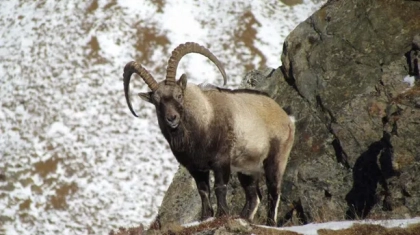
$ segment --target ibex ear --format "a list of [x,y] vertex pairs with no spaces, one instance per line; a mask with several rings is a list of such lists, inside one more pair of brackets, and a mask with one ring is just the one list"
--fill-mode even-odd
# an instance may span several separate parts
[[181,86],[181,87],[184,91],[187,85],[187,78],[186,74],[182,74],[180,78],[177,82],[178,85]]
[[145,101],[150,102],[148,103],[152,103],[152,99],[151,98],[152,92],[142,92],[137,95],[141,96],[139,97]]

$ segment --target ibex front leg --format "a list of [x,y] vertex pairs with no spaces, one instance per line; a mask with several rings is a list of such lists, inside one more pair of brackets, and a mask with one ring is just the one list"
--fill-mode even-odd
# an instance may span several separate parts
[[210,217],[213,217],[214,213],[210,203],[210,192],[209,175],[209,171],[201,171],[189,170],[190,173],[193,177],[196,183],[199,194],[201,198],[202,205],[201,216],[201,220],[204,220]]
[[214,167],[215,187],[214,185],[217,201],[217,211],[216,216],[218,217],[229,214],[228,206],[226,201],[227,187],[230,175],[230,165],[228,164],[224,164],[215,168]]

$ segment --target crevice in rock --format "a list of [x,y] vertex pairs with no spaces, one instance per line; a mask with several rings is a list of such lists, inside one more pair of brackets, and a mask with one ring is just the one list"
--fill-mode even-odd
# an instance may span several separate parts
[[285,80],[288,84],[289,86],[293,88],[300,97],[309,104],[310,104],[309,100],[305,97],[302,94],[299,90],[296,84],[296,81],[293,75],[293,63],[290,63],[290,67],[288,71],[287,72],[284,66],[280,66],[281,71]]
[[288,85],[292,87],[300,96],[304,98],[300,93],[297,87],[295,79],[293,75],[293,65],[291,62],[290,66],[290,70],[289,68],[288,72],[287,72],[284,66],[280,66],[281,72],[282,72],[286,82],[288,83]]
[[333,114],[331,110],[324,105],[322,100],[320,96],[318,94],[316,97],[317,104],[318,106],[321,110],[324,115],[323,121],[327,128],[330,133],[335,137],[331,144],[332,144],[335,153],[336,159],[336,161],[344,166],[348,169],[352,169],[348,161],[348,157],[344,150],[343,149],[339,139],[335,134],[331,127],[331,123],[336,122],[336,119]]
[[285,112],[290,116],[293,116],[293,110],[291,105],[287,105],[287,106],[282,107]]
[[[278,67],[281,71],[283,75],[284,79],[288,84],[289,86],[293,88],[296,92],[308,105],[314,112],[316,116],[322,120],[323,120],[321,116],[318,113],[316,109],[308,99],[301,93],[296,84],[296,82],[295,78],[293,74],[293,64],[291,61],[289,70],[285,70],[287,69],[283,66]],[[328,109],[323,106],[322,106],[325,112],[327,112],[329,115],[330,120],[334,120],[336,119],[332,116],[332,112]],[[328,122],[326,122],[327,128],[329,125],[330,121]]]
[[398,135],[398,128],[397,121],[400,115],[401,115],[402,109],[396,105],[394,104],[389,104],[386,110],[386,114],[382,119],[383,128],[389,131],[393,135]]
[[384,126],[389,122],[389,120],[388,116],[384,116],[384,118],[383,116],[381,120],[382,120],[383,127]]
[[160,221],[160,215],[157,215],[157,216],[154,221],[153,221],[149,227],[149,230],[158,230],[162,229],[162,225]]
[[410,193],[404,188],[401,190],[402,195],[405,197],[412,197]]
[[301,201],[299,200],[298,202],[294,203],[294,206],[296,210],[297,216],[300,222],[304,223],[302,224],[307,224],[308,222],[308,220],[305,214]]
[[277,226],[280,227],[281,227],[286,224],[286,223],[292,219],[293,215],[293,214],[295,211],[295,210],[293,207],[291,210],[286,213],[283,217],[279,219]]
[[[307,224],[308,222],[308,220],[304,212],[302,204],[300,200],[296,201],[295,200],[292,204],[293,206],[291,210],[286,213],[283,217],[279,219],[277,226],[280,227],[284,226],[286,223],[292,220],[292,221],[293,223],[294,224]],[[293,221],[295,219],[299,220],[297,221]]]
[[405,53],[405,56],[407,61],[408,67],[408,72],[410,76],[415,76],[417,80],[418,79],[420,78],[420,67],[419,69],[420,63],[420,50],[417,50],[413,49]]
[[271,77],[276,70],[277,69],[272,69],[269,74],[265,77],[267,79]]
[[6,175],[2,173],[0,173],[0,181],[6,181]]
[[382,203],[382,210],[385,211],[392,211],[393,209],[392,203],[392,199],[391,195],[387,194],[386,194]]
[[[359,50],[348,40],[344,38],[341,40],[346,43],[345,44],[349,45],[354,51],[361,53],[360,50]],[[355,62],[358,63],[358,61]]]
[[[379,40],[381,40],[381,45],[386,45],[386,44],[383,39],[382,35],[379,33],[378,32],[378,31],[372,21],[370,17],[369,16],[369,12],[366,12],[363,14],[372,31],[375,35],[375,37]],[[383,49],[387,51],[389,53],[388,47],[384,47]],[[364,8],[363,6],[362,8]],[[366,30],[368,30],[367,28]]]
[[315,23],[314,19],[313,17],[315,16],[312,16],[308,19],[310,19],[310,25],[312,29],[313,27],[313,29],[318,35],[320,40],[322,41],[323,39],[321,30],[317,28],[316,24]]
[[343,149],[340,142],[338,138],[335,138],[332,142],[333,149],[334,149],[337,162],[342,164],[348,169],[350,169],[351,168],[349,163],[348,162],[348,157],[344,150]]
[[332,122],[336,122],[336,119],[333,114],[331,110],[324,105],[322,100],[320,96],[321,95],[317,95],[315,96],[316,100],[318,106],[325,115],[324,116],[324,122],[327,126],[329,130],[330,128],[331,130],[330,125]]
[[324,195],[327,199],[331,199],[332,198],[332,194],[327,190],[324,190]]

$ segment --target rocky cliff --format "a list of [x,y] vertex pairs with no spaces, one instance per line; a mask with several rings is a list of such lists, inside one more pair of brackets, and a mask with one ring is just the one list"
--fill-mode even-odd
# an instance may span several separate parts
[[[279,226],[292,222],[301,223],[362,218],[402,218],[420,215],[420,115],[420,84],[419,80],[420,48],[420,2],[396,0],[331,0],[293,31],[286,39],[281,57],[282,66],[276,69],[266,69],[247,73],[242,86],[266,92],[282,106],[290,108],[297,120],[296,138],[282,186],[282,198],[279,216]],[[186,223],[199,219],[201,203],[193,180],[182,166],[177,173],[163,201],[155,224]],[[232,214],[239,214],[244,202],[244,194],[234,175],[229,185],[228,200]],[[259,223],[265,221],[265,194],[254,222]]]

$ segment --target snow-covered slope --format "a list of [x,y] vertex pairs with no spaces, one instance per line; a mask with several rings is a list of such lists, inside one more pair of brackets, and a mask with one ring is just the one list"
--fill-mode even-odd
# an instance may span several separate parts
[[291,231],[296,232],[300,234],[307,235],[318,235],[318,230],[322,229],[337,230],[346,229],[351,227],[356,224],[364,225],[367,224],[374,225],[378,225],[382,226],[386,228],[394,228],[398,227],[403,228],[407,228],[407,226],[420,223],[420,216],[415,218],[407,219],[383,220],[372,220],[350,221],[335,221],[323,223],[313,223],[301,226],[286,227],[282,228],[276,228],[279,230]]
[[[305,0],[303,4],[292,7],[285,6],[279,1],[221,1],[191,1],[101,0],[85,1],[69,0],[63,1],[1,0],[0,8],[0,173],[5,174],[6,180],[0,181],[0,221],[6,234],[66,234],[107,233],[111,228],[136,225],[141,222],[147,224],[152,220],[178,165],[172,156],[158,129],[152,107],[134,98],[133,103],[141,117],[137,119],[132,116],[126,106],[122,87],[122,70],[126,62],[134,59],[144,64],[157,79],[163,78],[166,63],[172,49],[180,43],[194,41],[207,46],[225,64],[229,79],[228,86],[236,88],[246,70],[266,66],[279,67],[282,43],[289,32],[319,7],[323,2]],[[179,74],[187,72],[192,82],[205,82],[221,84],[221,79],[214,65],[198,55],[189,55],[181,62]],[[133,95],[147,88],[139,79],[132,81]]]

